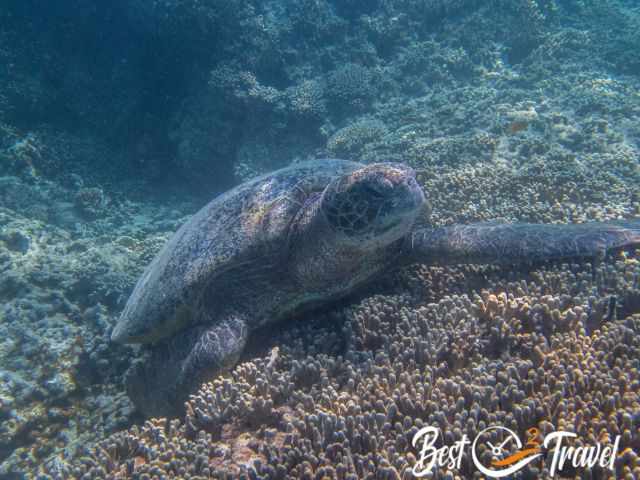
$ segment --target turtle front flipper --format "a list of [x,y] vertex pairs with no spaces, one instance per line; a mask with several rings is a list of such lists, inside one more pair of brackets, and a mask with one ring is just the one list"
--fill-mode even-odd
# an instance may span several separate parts
[[580,224],[511,224],[483,223],[417,230],[407,237],[403,246],[405,259],[410,263],[447,264],[491,263],[522,263],[558,259],[601,257],[609,251],[640,245],[640,219],[611,222],[596,222]]
[[248,328],[245,320],[241,316],[233,315],[207,326],[199,325],[188,329],[178,334],[171,339],[149,347],[145,357],[138,360],[130,367],[125,380],[128,394],[142,414],[148,417],[179,415],[183,410],[185,402],[190,394],[194,393],[201,384],[233,366],[237,361],[245,347],[248,335]]

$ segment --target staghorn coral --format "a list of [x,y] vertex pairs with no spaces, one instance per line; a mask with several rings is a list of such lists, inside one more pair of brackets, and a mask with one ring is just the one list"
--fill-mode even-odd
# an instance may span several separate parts
[[[289,328],[277,335],[278,348],[237,366],[230,375],[206,384],[188,403],[184,421],[156,419],[106,439],[65,469],[68,478],[151,478],[164,475],[191,478],[304,479],[412,478],[410,470],[417,460],[410,441],[417,430],[426,424],[440,427],[447,443],[459,439],[464,432],[471,438],[488,425],[501,424],[523,435],[530,426],[537,426],[544,434],[561,428],[579,434],[578,444],[590,445],[608,436],[621,435],[621,455],[615,460],[616,478],[640,478],[639,438],[640,376],[638,360],[640,353],[640,264],[635,256],[620,256],[614,261],[594,267],[586,263],[539,266],[523,276],[506,270],[479,267],[476,271],[418,268],[409,273],[415,283],[432,284],[439,276],[470,280],[459,292],[432,302],[417,289],[412,296],[392,294],[370,296],[355,306],[317,317],[314,321]],[[469,454],[464,454],[460,471],[439,470],[440,478],[478,478]],[[528,465],[521,478],[547,478],[550,466],[550,459]],[[608,478],[606,471],[595,469],[583,473],[591,478]],[[475,288],[472,276],[484,275],[485,289]],[[582,472],[562,472],[579,479]]]
[[288,109],[294,114],[298,115],[304,119],[318,119],[326,114],[326,106],[324,96],[325,95],[323,83],[318,80],[304,80],[301,84],[288,88],[285,93],[287,98]]

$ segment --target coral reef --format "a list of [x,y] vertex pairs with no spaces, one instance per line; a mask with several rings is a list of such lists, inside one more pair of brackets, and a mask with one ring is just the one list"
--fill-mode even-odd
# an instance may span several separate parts
[[364,147],[380,140],[387,133],[387,129],[383,122],[375,119],[364,119],[357,122],[352,123],[334,133],[329,139],[327,143],[327,150],[333,155],[339,158],[357,158],[363,156],[363,151]]
[[[508,422],[521,433],[530,421],[542,428],[575,428],[587,443],[605,429],[635,450],[617,460],[616,478],[638,478],[638,276],[635,256],[604,265],[555,265],[518,273],[492,268],[414,268],[380,281],[355,307],[313,317],[261,339],[279,352],[257,347],[232,374],[203,387],[184,420],[137,421],[120,382],[136,350],[111,346],[108,333],[138,275],[172,232],[207,199],[235,183],[296,160],[336,155],[363,162],[400,161],[416,168],[434,211],[425,221],[438,225],[486,220],[565,222],[613,219],[640,215],[640,62],[640,16],[631,0],[292,0],[270,1],[172,0],[112,2],[67,1],[62,5],[25,0],[7,2],[0,16],[0,476],[69,478],[166,476],[274,478],[402,478],[412,463],[410,434],[421,422],[450,427],[451,438],[490,422]],[[443,478],[471,478],[468,462],[461,472],[441,472]],[[536,479],[547,466],[526,473]],[[138,426],[110,437],[135,422]]]
[[[635,256],[621,256],[614,262],[593,267],[588,264],[564,264],[535,268],[522,278],[510,271],[485,270],[485,289],[466,288],[468,292],[441,296],[429,303],[424,290],[413,297],[395,294],[371,296],[354,306],[294,326],[273,339],[273,350],[237,366],[230,375],[205,385],[188,403],[184,421],[156,419],[106,439],[64,472],[74,478],[151,478],[155,475],[189,478],[390,478],[410,478],[417,454],[410,443],[414,433],[425,424],[439,427],[449,443],[459,439],[464,432],[473,439],[484,427],[498,423],[524,435],[529,427],[538,427],[543,434],[560,429],[578,433],[578,444],[586,445],[621,434],[620,456],[615,460],[615,478],[636,478],[640,475],[639,434],[640,377],[637,361],[640,354],[640,264]],[[464,269],[417,270],[406,274],[426,289],[437,278],[457,277],[458,284],[468,278]],[[435,474],[441,478],[479,478],[469,454],[464,454],[460,471],[443,469]],[[526,467],[522,478],[548,477],[551,458]],[[563,476],[609,478],[607,473],[597,467],[587,472],[563,472]]]
[[[632,54],[638,42],[638,16],[621,1],[588,2],[565,0],[350,1],[335,0],[263,2],[170,0],[89,6],[76,1],[51,14],[80,19],[88,28],[73,32],[62,22],[48,24],[30,19],[29,13],[38,6],[31,0],[10,6],[2,13],[3,27],[0,31],[0,79],[4,87],[0,100],[0,157],[6,154],[15,169],[28,176],[32,169],[42,172],[43,151],[56,147],[67,152],[65,163],[46,166],[47,175],[54,176],[70,172],[106,175],[121,182],[133,177],[181,179],[205,193],[227,189],[234,181],[286,164],[292,158],[318,157],[331,147],[326,143],[336,132],[371,115],[388,127],[390,135],[385,141],[386,152],[374,147],[373,139],[360,160],[376,160],[380,154],[401,157],[408,133],[421,144],[458,134],[461,142],[493,129],[500,105],[542,101],[554,111],[575,112],[569,120],[568,138],[580,137],[583,121],[612,121],[606,108],[629,112],[638,99],[631,94],[618,101],[601,91],[588,95],[588,85],[611,91],[634,79],[612,80],[608,73],[637,74],[637,62]],[[235,168],[257,137],[270,157],[239,169]],[[513,136],[540,125],[513,119],[505,128]],[[77,43],[88,45],[75,57],[70,52]],[[406,103],[406,98],[414,98],[416,109]],[[495,138],[511,144],[520,140]],[[118,22],[117,33],[109,28]],[[45,48],[53,42],[59,49]]]
[[341,66],[328,74],[328,84],[331,101],[335,102],[337,108],[351,113],[365,110],[369,105],[372,99],[376,94],[374,78],[369,69],[361,65],[352,63],[348,63]]
[[[42,180],[27,183],[16,177],[1,177],[0,182],[0,287],[2,306],[0,313],[0,376],[2,380],[0,388],[0,476],[15,473],[18,464],[38,464],[53,452],[86,441],[87,435],[104,434],[128,426],[134,413],[130,402],[119,385],[132,356],[131,348],[113,348],[108,337],[116,312],[120,310],[140,272],[183,218],[174,210],[141,209],[139,205],[119,201],[105,202],[102,190],[96,187],[87,188],[77,179],[70,179],[68,187]],[[97,208],[90,219],[82,209]]]

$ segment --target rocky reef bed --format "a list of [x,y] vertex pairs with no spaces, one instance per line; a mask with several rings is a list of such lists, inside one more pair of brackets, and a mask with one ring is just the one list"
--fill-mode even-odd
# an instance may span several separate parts
[[3,459],[2,470],[6,475],[21,463],[37,464],[53,452],[81,443],[88,433],[93,440],[96,433],[113,431],[131,423],[132,407],[119,384],[132,354],[132,349],[110,345],[109,334],[115,313],[121,308],[136,277],[182,219],[173,208],[145,210],[132,203],[102,200],[106,203],[88,217],[84,205],[77,200],[87,191],[84,187],[66,188],[47,181],[27,182],[17,177],[1,177],[0,182],[0,272],[0,296],[2,303],[0,314],[0,453]]
[[[31,19],[37,3],[26,0],[0,12],[0,404],[0,477],[27,478],[405,478],[416,457],[409,440],[420,425],[438,425],[454,439],[463,432],[472,437],[484,424],[501,423],[521,433],[529,427],[575,430],[585,444],[620,433],[626,453],[617,460],[615,478],[639,478],[639,260],[633,252],[598,265],[536,265],[523,269],[415,267],[384,280],[349,306],[299,320],[262,339],[268,347],[254,348],[233,372],[202,387],[182,419],[144,420],[135,415],[120,382],[136,350],[109,344],[110,330],[139,273],[177,226],[212,195],[246,178],[300,159],[335,156],[363,162],[400,161],[414,166],[434,208],[429,222],[440,225],[484,220],[566,222],[640,216],[640,61],[640,15],[632,1],[519,0],[397,1],[181,1],[102,3],[93,7],[68,2],[78,21],[47,26]],[[440,478],[472,478],[475,474],[467,458],[460,471],[439,471]],[[103,50],[95,63],[95,31],[109,39],[114,51]],[[522,478],[544,478],[548,465],[523,470]],[[68,38],[91,48],[71,56]],[[64,26],[80,22],[91,26],[86,32]],[[608,478],[595,469],[590,478]]]

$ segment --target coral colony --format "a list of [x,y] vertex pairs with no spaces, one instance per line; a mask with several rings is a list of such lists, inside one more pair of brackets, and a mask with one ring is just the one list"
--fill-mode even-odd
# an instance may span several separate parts
[[[607,443],[621,435],[615,466],[618,477],[637,475],[637,409],[640,384],[636,362],[640,353],[639,316],[620,310],[620,320],[606,321],[610,295],[616,295],[625,306],[639,305],[640,290],[633,286],[638,270],[636,261],[628,259],[597,267],[569,264],[530,271],[528,280],[509,280],[510,273],[479,269],[418,269],[397,280],[435,302],[415,307],[415,299],[402,295],[373,296],[350,308],[294,324],[271,341],[280,349],[274,362],[271,353],[236,366],[230,376],[213,380],[188,402],[184,420],[155,419],[104,440],[88,456],[79,458],[71,471],[75,477],[98,478],[132,471],[143,475],[189,475],[193,477],[234,478],[367,478],[368,474],[398,479],[409,476],[421,453],[410,445],[415,434],[426,425],[440,428],[443,444],[453,446],[465,435],[472,440],[487,426],[500,424],[520,433],[537,424],[544,436],[559,430],[575,432],[583,446]],[[521,471],[530,478],[550,475],[552,455],[543,462],[532,462]],[[473,477],[478,471],[469,454],[462,456],[460,478]],[[492,458],[489,449],[478,452],[481,463],[489,464]],[[445,478],[455,478],[447,466],[436,469]],[[599,476],[605,471],[597,465],[583,470]],[[481,277],[487,289],[472,290]],[[470,293],[451,293],[452,286]]]

